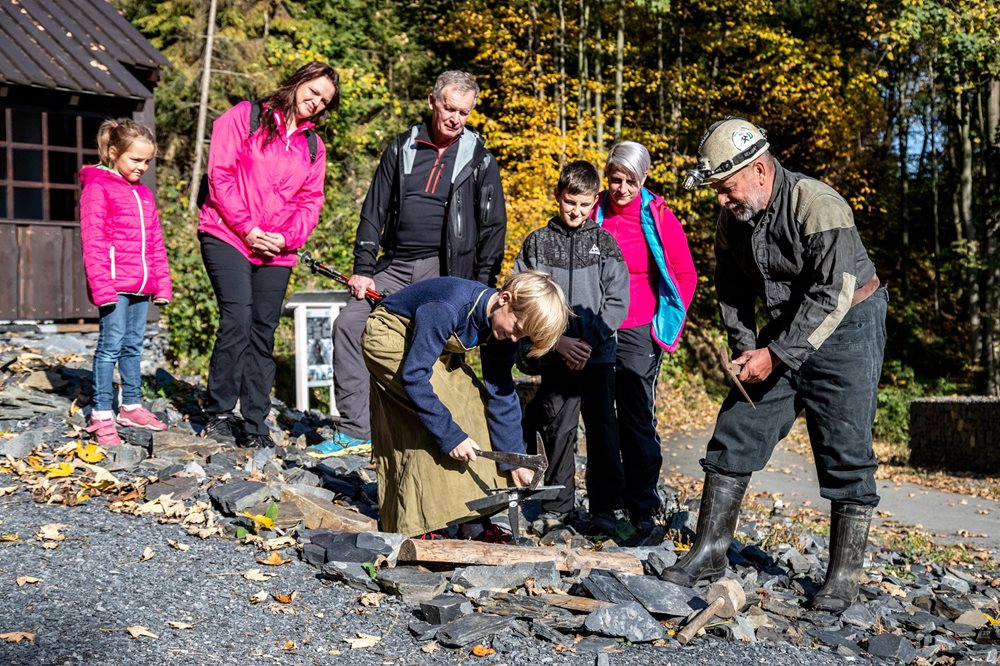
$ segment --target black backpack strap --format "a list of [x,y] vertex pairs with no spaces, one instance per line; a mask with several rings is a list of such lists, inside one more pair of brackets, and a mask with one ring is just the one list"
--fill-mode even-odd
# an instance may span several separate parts
[[[261,126],[261,115],[262,107],[260,102],[256,101],[252,101],[248,134],[248,138]],[[318,153],[318,140],[314,131],[310,129],[305,132],[308,144],[310,159],[310,164],[316,161]]]

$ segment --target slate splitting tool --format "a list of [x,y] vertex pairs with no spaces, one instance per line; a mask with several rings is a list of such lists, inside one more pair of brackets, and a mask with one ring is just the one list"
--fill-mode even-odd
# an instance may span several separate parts
[[[350,277],[323,263],[313,258],[309,251],[305,251],[300,253],[299,257],[303,264],[307,266],[311,271],[332,279],[341,284],[347,286],[349,282]],[[366,289],[366,298],[374,305],[383,299],[386,294],[379,292],[372,288]]]
[[476,452],[477,456],[505,464],[530,469],[535,473],[529,486],[522,488],[513,487],[489,489],[486,497],[465,503],[470,510],[478,511],[507,506],[514,541],[515,545],[521,542],[519,523],[519,509],[525,499],[547,500],[555,498],[565,486],[559,485],[546,486],[542,485],[548,464],[543,441],[540,433],[536,433],[537,454],[523,454],[507,452],[481,450]]
[[717,349],[724,370],[733,381],[738,389],[753,409],[757,410],[755,405],[739,378],[740,367],[736,364],[729,360],[728,355],[722,347]]

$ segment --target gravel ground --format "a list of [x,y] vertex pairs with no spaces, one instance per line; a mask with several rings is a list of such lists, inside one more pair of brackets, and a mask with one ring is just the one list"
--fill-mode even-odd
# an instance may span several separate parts
[[[33,632],[35,641],[15,644],[0,640],[0,664],[420,664],[471,662],[479,664],[611,664],[624,665],[765,664],[779,666],[808,663],[814,666],[844,662],[830,652],[801,649],[786,643],[735,644],[708,637],[686,647],[619,646],[618,651],[602,655],[578,647],[575,653],[554,651],[553,644],[508,633],[488,642],[498,653],[482,658],[472,657],[470,649],[440,649],[425,654],[406,625],[416,617],[414,607],[388,596],[377,609],[360,605],[357,591],[318,579],[316,569],[296,559],[278,568],[257,564],[258,551],[225,538],[196,539],[174,525],[159,524],[150,518],[111,513],[102,498],[73,507],[38,505],[22,490],[0,500],[0,562],[0,633]],[[45,549],[36,534],[42,525],[61,522],[65,538],[56,549]],[[361,632],[383,638],[372,647],[352,650],[345,640]],[[271,598],[253,605],[248,598],[262,590],[269,595],[297,593],[291,604],[281,604]],[[275,576],[264,582],[247,581],[240,574],[255,567]],[[130,637],[127,627],[142,626],[157,637]],[[18,587],[16,580],[25,576],[41,580]],[[168,540],[191,546],[186,552],[170,547]],[[17,482],[0,474],[0,488]],[[194,625],[190,628],[172,628],[170,622]],[[147,546],[155,555],[140,562]]]

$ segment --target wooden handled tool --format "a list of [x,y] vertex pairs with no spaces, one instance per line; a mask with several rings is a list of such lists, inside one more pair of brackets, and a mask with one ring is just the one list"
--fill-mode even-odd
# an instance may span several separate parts
[[680,644],[685,645],[690,642],[701,629],[714,617],[727,618],[733,617],[742,607],[746,601],[745,593],[741,585],[736,580],[725,578],[710,585],[706,593],[705,598],[709,603],[708,607],[704,609],[675,636]]

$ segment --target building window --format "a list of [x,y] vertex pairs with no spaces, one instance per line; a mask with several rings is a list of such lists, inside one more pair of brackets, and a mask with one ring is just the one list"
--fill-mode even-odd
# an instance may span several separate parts
[[71,113],[20,108],[0,107],[0,219],[65,222],[76,220],[79,194],[79,169],[85,164],[97,163],[96,134],[101,118]]

